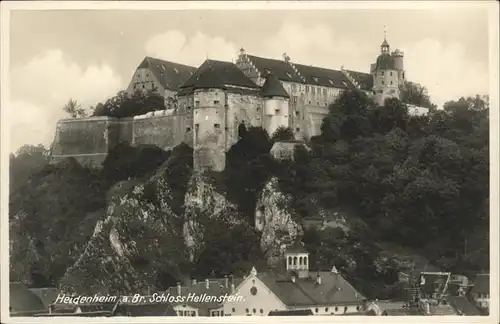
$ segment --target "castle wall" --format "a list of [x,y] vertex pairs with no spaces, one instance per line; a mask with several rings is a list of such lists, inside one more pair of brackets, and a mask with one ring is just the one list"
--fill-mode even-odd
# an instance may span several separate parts
[[262,127],[263,105],[263,99],[257,95],[241,94],[229,92],[227,94],[227,114],[226,125],[227,129],[226,138],[226,151],[239,140],[238,129],[239,125],[243,123],[247,127]]
[[56,132],[51,152],[52,156],[51,162],[55,162],[68,157],[73,157],[83,165],[89,165],[97,168],[105,159],[109,148],[117,144],[119,136],[119,130],[115,118],[107,117],[90,117],[84,118],[66,119],[59,121],[56,127]]

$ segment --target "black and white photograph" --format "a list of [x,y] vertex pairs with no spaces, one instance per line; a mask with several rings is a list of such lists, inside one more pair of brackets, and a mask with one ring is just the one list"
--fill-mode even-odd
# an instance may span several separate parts
[[467,323],[499,323],[498,272],[498,134],[499,4],[495,1],[344,2],[338,1],[261,2],[3,1],[1,7],[1,323],[80,321],[84,318],[131,323],[144,317],[155,322],[197,321],[224,322],[327,322],[392,321],[386,317],[366,319],[359,316],[405,316],[392,322],[404,322],[410,316],[436,316],[432,320]]

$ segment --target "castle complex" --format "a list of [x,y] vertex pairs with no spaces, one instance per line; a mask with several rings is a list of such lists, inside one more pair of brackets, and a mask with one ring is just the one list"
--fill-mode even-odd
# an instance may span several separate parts
[[[194,148],[194,168],[199,169],[209,168],[219,171],[225,168],[225,153],[238,140],[240,132],[251,126],[263,127],[271,136],[280,126],[291,127],[297,140],[307,139],[320,134],[321,122],[328,112],[328,107],[345,89],[359,89],[372,97],[381,106],[387,98],[399,97],[399,87],[406,79],[403,63],[403,53],[398,50],[391,52],[388,42],[384,38],[380,54],[370,68],[370,74],[343,69],[334,70],[294,63],[285,53],[281,61],[249,55],[242,48],[235,63],[207,60],[198,68],[146,57],[137,68],[127,89],[129,95],[137,91],[155,90],[164,97],[167,109],[129,118],[93,117],[61,120],[58,124],[52,152],[53,161],[70,156],[85,164],[100,165],[105,158],[109,149],[119,143],[125,142],[132,145],[152,144],[168,150],[184,141]],[[427,114],[427,108],[410,106],[410,114]]]

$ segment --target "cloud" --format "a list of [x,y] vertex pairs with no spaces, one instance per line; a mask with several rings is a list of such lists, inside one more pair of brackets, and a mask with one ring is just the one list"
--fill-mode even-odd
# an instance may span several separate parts
[[[306,26],[296,21],[288,21],[283,24],[277,32],[263,37],[251,47],[245,47],[248,53],[266,57],[280,59],[285,52],[290,56],[293,62],[335,69],[340,69],[341,65],[348,69],[369,72],[370,64],[374,63],[379,53],[379,45],[382,40],[350,39],[341,32],[320,24]],[[394,48],[401,48],[405,53],[405,67],[408,80],[419,83],[428,88],[431,100],[440,106],[448,100],[455,100],[462,96],[473,95],[477,93],[488,93],[488,69],[483,63],[473,61],[466,56],[464,46],[458,43],[444,44],[435,39],[425,39],[415,43],[407,44],[391,44]],[[229,61],[236,59],[238,46],[222,37],[214,37],[199,33],[191,38],[176,30],[156,35],[147,41],[146,50],[150,55],[181,63],[199,65],[206,57]],[[245,40],[239,41],[244,44]]]
[[117,93],[122,87],[122,81],[109,66],[105,65],[98,66],[92,65],[81,67],[73,62],[68,61],[61,50],[50,50],[32,59],[25,65],[12,68],[10,72],[10,99],[11,151],[15,151],[24,144],[37,144],[50,145],[53,139],[57,120],[68,117],[62,110],[64,105],[70,98],[75,100],[84,106],[88,107],[104,100]]
[[468,59],[465,55],[465,50],[464,46],[458,43],[443,44],[434,39],[426,39],[419,42],[402,46],[405,53],[405,67],[407,71],[407,76],[409,80],[419,83],[427,88],[432,101],[440,106],[445,102],[451,100],[456,100],[462,96],[466,96],[478,94],[484,94],[488,92],[489,81],[488,68],[485,64]]
[[194,66],[199,66],[207,58],[229,61],[233,60],[237,54],[237,47],[233,44],[227,41],[222,37],[211,37],[200,32],[196,33],[193,37],[188,39],[181,31],[173,30],[161,34],[155,35],[146,42],[146,51],[148,55],[167,60]]

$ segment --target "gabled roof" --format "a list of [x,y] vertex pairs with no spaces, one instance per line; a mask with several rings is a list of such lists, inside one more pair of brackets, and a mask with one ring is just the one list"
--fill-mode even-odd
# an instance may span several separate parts
[[149,68],[150,70],[163,87],[170,90],[177,91],[181,85],[193,75],[197,69],[196,67],[180,64],[146,56],[137,69],[144,68]]
[[[181,286],[181,292],[179,295],[177,286],[169,288],[165,293],[165,296],[168,292],[172,296],[183,296],[187,297],[190,293],[201,297],[205,294],[208,296],[222,296],[226,294],[231,295],[231,287],[230,283],[227,288],[224,283],[224,279],[209,279],[208,289],[206,285],[206,281],[202,281],[186,286]],[[189,305],[199,310],[200,315],[208,315],[210,309],[218,308],[223,304],[219,302],[211,300],[201,300],[197,301],[191,300],[187,300],[181,303],[184,304]],[[235,287],[244,280],[235,278],[234,281]],[[173,303],[173,305],[180,304],[178,303]]]
[[292,82],[303,83],[303,81],[300,77],[294,70],[290,64],[282,60],[271,59],[250,55],[245,55],[265,77],[270,73],[274,74],[279,80]]
[[284,276],[271,273],[271,272],[259,274],[257,277],[287,306],[302,306],[361,303],[364,298],[358,291],[339,274],[335,274],[331,272],[325,272],[318,272],[321,277],[321,284],[316,283],[316,274],[306,278],[296,278],[293,283],[289,276]]
[[281,83],[276,77],[276,76],[272,73],[268,75],[266,80],[261,90],[261,96],[266,97],[272,97],[277,96],[282,97],[289,98],[289,96],[285,89],[283,87]]
[[472,294],[485,293],[489,293],[489,274],[478,274],[475,279],[474,281],[474,285],[471,291]]
[[307,84],[310,84],[319,86],[341,88],[341,89],[354,88],[352,84],[342,71],[329,69],[313,66],[304,65],[300,64],[294,64],[297,69],[301,75],[305,78]]
[[350,75],[360,86],[362,90],[371,90],[373,87],[373,77],[372,75],[367,73],[359,72],[348,70],[346,70]]
[[482,315],[479,311],[475,306],[471,304],[465,296],[448,296],[447,299],[448,303],[461,315],[476,316]]
[[57,288],[30,288],[29,290],[36,294],[41,300],[44,304],[47,309],[57,298],[59,291]]
[[217,88],[224,89],[228,86],[251,88],[257,89],[258,87],[255,83],[245,76],[243,72],[234,64],[230,62],[211,60],[206,60],[196,71],[180,88],[193,88],[197,89],[202,88]]
[[40,298],[34,293],[27,288],[24,284],[16,282],[17,283],[10,283],[10,299],[9,308],[11,313],[20,313],[37,312],[41,312],[48,311]]

